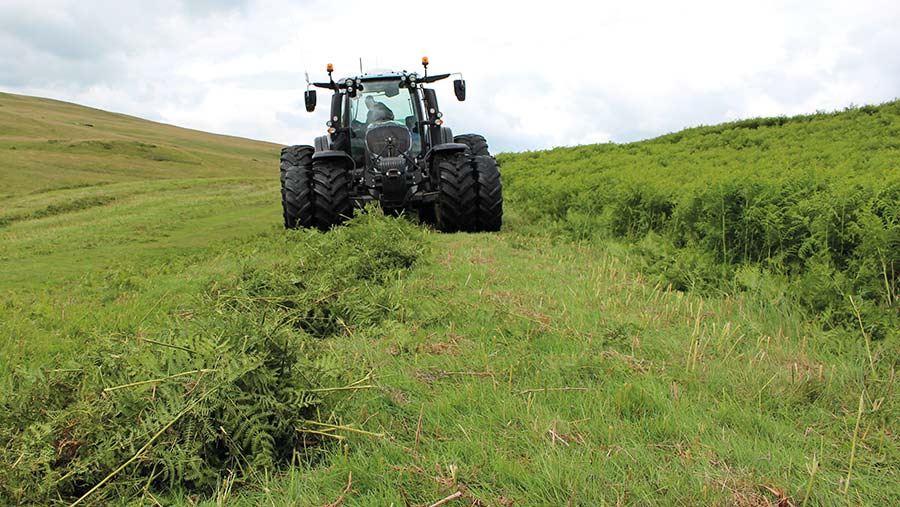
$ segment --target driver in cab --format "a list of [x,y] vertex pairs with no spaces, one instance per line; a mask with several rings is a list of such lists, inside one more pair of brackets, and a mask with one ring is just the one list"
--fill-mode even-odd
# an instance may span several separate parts
[[366,124],[370,125],[373,123],[383,121],[389,121],[394,120],[394,114],[387,106],[380,102],[376,102],[373,96],[370,95],[365,98],[365,103],[368,110],[366,118]]

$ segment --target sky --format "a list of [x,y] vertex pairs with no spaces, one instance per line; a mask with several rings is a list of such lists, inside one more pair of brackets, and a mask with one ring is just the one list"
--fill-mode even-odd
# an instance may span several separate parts
[[333,62],[337,76],[352,75],[377,69],[420,71],[421,56],[429,56],[431,73],[461,72],[467,81],[467,101],[456,101],[450,80],[436,84],[446,124],[456,133],[475,132],[486,136],[494,152],[534,150],[560,146],[641,140],[686,128],[757,116],[792,115],[900,99],[900,3],[895,0],[819,1],[636,0],[620,1],[488,2],[484,1],[422,2],[283,0],[158,0],[153,2],[92,0],[0,0],[0,91],[48,97],[196,129],[288,144],[311,144],[314,137],[324,134],[328,100],[321,90],[318,110],[307,114],[303,105],[306,71],[312,80],[326,80],[325,65]]

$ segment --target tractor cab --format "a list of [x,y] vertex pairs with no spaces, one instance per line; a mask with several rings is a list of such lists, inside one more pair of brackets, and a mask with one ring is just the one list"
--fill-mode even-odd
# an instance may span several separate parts
[[[358,167],[368,167],[372,153],[368,153],[365,139],[370,127],[377,123],[404,125],[411,137],[410,152],[415,156],[424,156],[431,147],[453,141],[451,132],[441,127],[443,122],[435,90],[424,86],[447,78],[454,74],[427,75],[428,59],[423,57],[424,76],[406,72],[388,72],[349,77],[336,81],[332,78],[333,66],[328,66],[329,82],[309,83],[313,87],[332,90],[331,113],[328,123],[329,135],[327,140],[323,137],[316,142],[326,148],[326,140],[330,149],[346,152]],[[461,101],[465,100],[465,83],[461,77],[453,82],[456,98]],[[314,111],[316,104],[316,91],[310,88],[306,92],[306,111]]]
[[[414,157],[421,155],[421,136],[417,127],[418,121],[417,110],[415,106],[417,97],[413,89],[399,87],[400,79],[394,75],[385,79],[369,80],[360,80],[361,90],[348,100],[348,109],[350,136],[350,155],[358,167],[367,166],[373,157],[396,156],[403,154]],[[378,144],[388,139],[392,139],[391,146]]]

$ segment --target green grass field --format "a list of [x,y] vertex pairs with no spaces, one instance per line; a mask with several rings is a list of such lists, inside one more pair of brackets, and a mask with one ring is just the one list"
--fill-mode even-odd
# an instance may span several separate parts
[[[535,220],[534,180],[560,150],[500,157],[509,170],[504,231],[497,234],[438,234],[407,220],[367,213],[335,232],[284,231],[281,226],[276,145],[191,131],[48,100],[0,94],[0,385],[0,505],[69,505],[95,484],[72,482],[71,477],[106,477],[147,441],[153,446],[79,505],[257,505],[428,506],[459,491],[451,506],[574,505],[900,505],[900,408],[895,375],[900,347],[895,333],[872,340],[857,327],[826,322],[799,301],[791,281],[757,263],[736,264],[726,273],[740,281],[739,290],[679,290],[649,264],[641,243],[613,234],[584,234],[586,211],[576,202],[549,221]],[[288,466],[222,468],[212,485],[159,479],[167,455],[184,459],[173,437],[150,412],[168,387],[188,401],[197,385],[180,380],[137,385],[110,396],[78,391],[117,416],[140,402],[133,447],[109,450],[106,441],[78,438],[78,421],[105,421],[72,415],[59,428],[50,423],[55,386],[69,386],[58,375],[90,375],[97,364],[108,368],[95,388],[148,380],[134,372],[163,355],[158,343],[188,347],[209,336],[249,340],[256,336],[281,336],[327,373],[315,417],[329,425],[314,446]],[[59,469],[102,450],[113,456],[96,469],[80,469],[65,477]],[[648,142],[596,150],[632,150],[637,165]],[[697,132],[674,134],[696,141]],[[803,125],[822,138],[812,121]],[[730,152],[716,145],[716,158]]]

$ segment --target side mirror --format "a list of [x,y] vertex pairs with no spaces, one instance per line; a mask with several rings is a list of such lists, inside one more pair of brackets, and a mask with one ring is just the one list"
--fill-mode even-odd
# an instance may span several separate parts
[[459,101],[464,101],[466,97],[466,87],[464,79],[458,79],[453,81],[455,95]]
[[317,95],[316,90],[307,90],[304,94],[306,110],[309,112],[313,112],[315,109],[317,101]]

